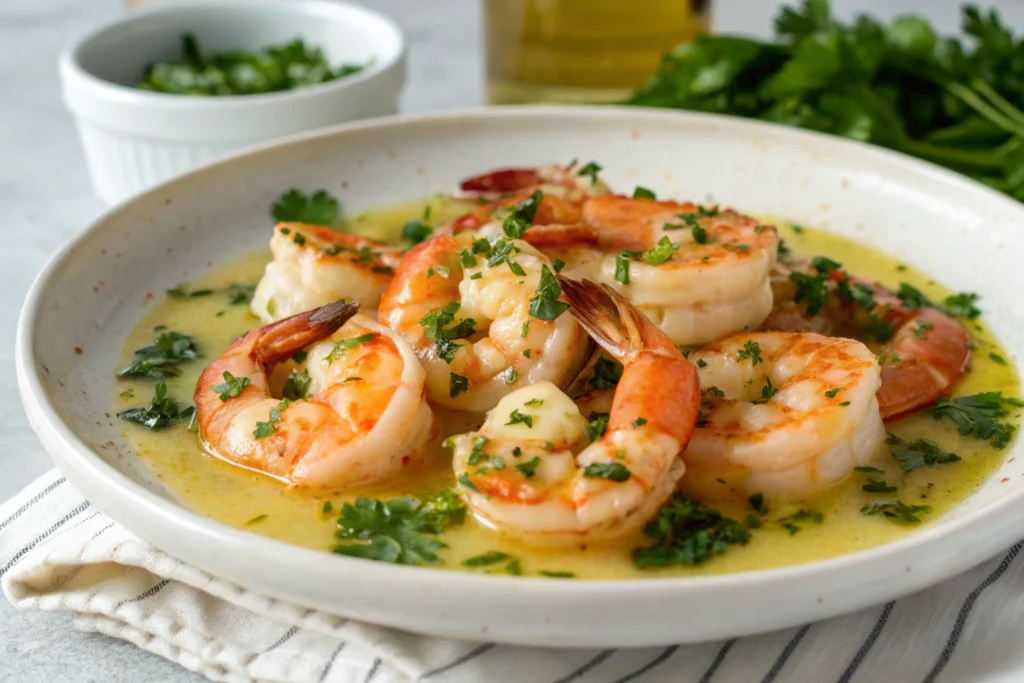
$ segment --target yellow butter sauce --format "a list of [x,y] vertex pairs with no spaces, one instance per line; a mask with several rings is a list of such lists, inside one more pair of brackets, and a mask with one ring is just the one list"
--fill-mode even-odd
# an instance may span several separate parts
[[[930,505],[921,526],[933,521],[974,491],[1001,463],[1007,454],[973,438],[960,437],[949,421],[938,422],[925,412],[889,424],[890,431],[909,440],[924,437],[961,456],[961,462],[920,468],[905,474],[887,453],[880,454],[876,466],[885,470],[885,475],[870,475],[899,487],[896,494],[871,494],[860,489],[868,475],[857,473],[833,489],[769,512],[762,528],[754,531],[748,545],[735,547],[699,566],[639,571],[632,561],[632,549],[646,541],[640,533],[612,544],[565,548],[531,547],[483,527],[472,519],[442,536],[449,547],[440,553],[447,568],[462,569],[461,560],[489,551],[502,551],[518,559],[525,576],[541,571],[570,572],[578,577],[603,578],[704,575],[763,569],[819,560],[880,545],[921,527],[899,525],[881,516],[864,516],[859,510],[870,501],[896,498],[909,505]],[[309,548],[331,549],[337,511],[343,502],[362,495],[378,498],[427,495],[453,483],[449,453],[438,446],[434,465],[385,486],[345,492],[315,492],[291,489],[265,476],[237,468],[204,453],[184,424],[155,432],[126,423],[125,436],[149,468],[186,506],[220,522]],[[170,396],[189,403],[199,372],[238,336],[259,323],[245,305],[233,305],[223,289],[232,284],[256,284],[270,255],[263,250],[215,267],[186,288],[215,290],[210,296],[164,300],[147,313],[126,340],[121,361],[127,366],[135,349],[152,342],[157,325],[192,336],[204,357],[181,366],[182,375],[167,381]],[[929,277],[869,247],[835,235],[781,224],[780,231],[794,253],[830,256],[856,274],[894,288],[904,281],[939,301],[950,293]],[[1019,381],[1008,355],[982,323],[970,322],[969,327],[975,346],[972,369],[956,388],[959,396],[997,389],[1009,396],[1019,396]],[[406,219],[422,217],[423,201],[369,212],[348,221],[349,230],[381,238],[395,238]],[[117,410],[148,403],[153,393],[153,381],[117,380],[113,392]],[[436,224],[465,210],[465,204],[433,197],[430,223]],[[445,435],[475,428],[474,417],[437,413]],[[796,530],[784,527],[780,519],[804,508],[822,513],[823,522],[795,521]],[[715,505],[724,513],[741,520],[752,511],[745,505]],[[333,513],[322,512],[326,501],[332,502]],[[992,359],[990,353],[1007,360],[1005,366]]]

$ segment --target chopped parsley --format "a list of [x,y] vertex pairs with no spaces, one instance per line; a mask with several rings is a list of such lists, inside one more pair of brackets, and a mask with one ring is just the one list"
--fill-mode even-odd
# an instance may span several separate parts
[[678,249],[678,245],[674,245],[667,236],[663,236],[655,246],[643,252],[641,256],[645,263],[652,266],[657,266],[671,259],[674,252]]
[[892,455],[900,464],[903,471],[908,472],[923,466],[932,466],[938,464],[950,464],[961,460],[960,456],[955,453],[945,451],[931,441],[924,439],[919,439],[907,442],[897,436],[889,434],[886,442],[892,447]]
[[378,561],[412,565],[441,563],[436,551],[448,547],[437,537],[447,528],[465,523],[466,507],[455,490],[449,488],[422,500],[406,497],[384,501],[361,497],[342,506],[337,522],[337,536],[341,541],[332,552]]
[[816,524],[820,524],[823,520],[823,513],[812,509],[799,509],[796,513],[783,517],[778,520],[782,527],[788,531],[791,537],[803,529],[795,522],[807,522]]
[[534,476],[536,468],[538,467],[541,461],[540,456],[535,456],[528,461],[516,464],[515,467],[525,478],[530,478]]
[[194,298],[198,298],[212,295],[215,291],[212,289],[206,288],[190,291],[186,289],[186,285],[183,283],[175,286],[174,288],[167,290],[167,294],[173,298],[179,299]]
[[296,189],[291,189],[280,196],[271,209],[271,215],[276,221],[307,223],[317,225],[330,225],[339,213],[339,203],[337,199],[324,189],[318,189],[308,196]]
[[843,389],[838,387],[825,391],[824,394],[827,398],[833,398],[839,394]]
[[894,486],[890,485],[884,480],[877,480],[870,477],[862,486],[862,490],[872,493],[892,493],[898,489]]
[[212,386],[211,390],[218,394],[221,400],[225,402],[230,398],[238,397],[246,387],[250,385],[250,379],[247,377],[236,377],[226,370],[223,374],[225,382]]
[[700,564],[714,555],[724,553],[730,544],[747,544],[751,533],[735,520],[723,516],[719,511],[699,503],[684,492],[677,491],[659,511],[656,517],[645,525],[644,534],[653,540],[652,545],[634,549],[634,560],[639,568]]
[[594,463],[586,466],[583,473],[586,478],[599,478],[609,480],[618,483],[622,483],[628,481],[631,477],[631,473],[625,466],[618,462],[610,462],[606,463]]
[[454,398],[468,390],[469,386],[469,382],[468,378],[454,373],[450,373],[450,397]]
[[307,369],[303,369],[302,371],[292,370],[285,383],[282,392],[284,398],[292,400],[304,399],[307,395],[311,384],[311,379]]
[[829,291],[826,281],[827,276],[823,274],[811,275],[795,271],[790,273],[789,278],[797,287],[794,299],[795,303],[806,302],[806,312],[809,317],[817,316],[827,303]]
[[749,358],[752,366],[755,366],[762,361],[760,354],[760,348],[758,343],[748,339],[744,344],[743,348],[737,353],[737,360],[740,361],[745,360]]
[[583,166],[577,171],[576,175],[589,177],[592,183],[596,183],[598,173],[602,170],[602,166],[592,160]]
[[530,301],[529,313],[533,317],[541,320],[552,321],[556,319],[563,313],[570,308],[570,304],[557,300],[563,292],[554,275],[547,265],[543,265],[539,283],[535,294]]
[[322,514],[329,514],[333,512],[333,506],[331,500],[326,500],[323,505],[321,511]]
[[275,424],[281,421],[281,412],[289,406],[289,401],[286,397],[276,406],[269,411],[269,420],[265,422],[257,422],[255,429],[253,434],[255,438],[265,438],[270,436],[276,432]]
[[571,572],[565,571],[543,570],[538,570],[538,575],[539,575],[551,578],[575,578],[575,574]]
[[503,232],[508,239],[520,239],[530,226],[542,199],[542,194],[540,190],[536,190],[527,198],[516,205],[503,222]]
[[467,318],[450,327],[454,320],[460,308],[460,302],[452,301],[437,312],[432,311],[427,313],[419,322],[428,338],[435,341],[443,339],[456,339],[468,337],[475,332],[475,320]]
[[1007,365],[1007,361],[1000,355],[993,352],[988,354],[990,359],[997,363],[1001,365]]
[[1009,407],[1018,408],[1024,406],[1021,400],[1003,397],[1001,392],[985,392],[974,395],[954,398],[940,397],[931,411],[936,419],[948,418],[957,424],[959,433],[965,436],[971,436],[988,441],[997,448],[1004,448],[1009,442],[1016,430],[1016,426],[998,419],[1009,415]]
[[761,390],[761,395],[760,399],[756,400],[755,403],[765,403],[770,400],[778,393],[779,389],[773,385],[770,377],[766,377],[766,381]]
[[634,191],[632,197],[642,199],[648,199],[652,200],[656,199],[656,194],[651,190],[645,187],[637,186]]
[[598,389],[608,388],[616,386],[620,380],[623,372],[623,365],[614,360],[601,358],[595,363],[593,374],[590,380],[591,385]]
[[178,364],[198,358],[198,350],[191,338],[174,331],[165,331],[160,334],[151,345],[134,350],[134,361],[118,373],[118,377],[161,379],[180,375]]
[[462,562],[463,566],[472,568],[488,566],[510,560],[511,556],[506,553],[498,551],[491,551],[468,558]]
[[586,433],[591,442],[596,441],[603,436],[607,428],[610,418],[610,414],[606,412],[592,412],[587,416]]
[[418,244],[430,238],[433,232],[432,228],[419,219],[410,219],[404,223],[401,233],[401,238],[413,244]]
[[159,429],[167,427],[184,420],[191,419],[195,414],[195,408],[191,406],[183,406],[174,399],[168,396],[166,384],[161,382],[156,385],[154,398],[148,406],[132,408],[116,414],[120,419],[152,429]]
[[643,255],[643,251],[633,250],[625,250],[616,254],[615,259],[615,272],[614,277],[617,282],[628,285],[630,282],[630,262],[632,258]]
[[267,514],[260,514],[250,519],[246,522],[246,526],[250,526],[265,521],[270,516]]
[[367,333],[356,337],[340,340],[334,343],[330,352],[325,358],[326,362],[331,363],[343,357],[346,351],[359,346],[373,340],[377,335],[374,333]]
[[525,424],[527,428],[532,428],[534,421],[536,417],[532,415],[520,413],[518,409],[514,409],[509,416],[509,421],[505,425],[509,426],[517,424]]
[[646,418],[641,417],[637,417],[632,424],[634,428],[638,428],[644,425],[648,422]]
[[946,312],[955,317],[962,317],[973,320],[979,316],[982,312],[975,306],[975,302],[979,299],[979,295],[972,293],[959,293],[948,297],[944,301]]
[[449,339],[439,339],[434,346],[439,357],[449,364],[453,361],[459,350],[464,345],[458,344]]
[[881,514],[892,521],[901,524],[918,524],[921,520],[918,515],[927,513],[931,511],[931,507],[924,505],[907,505],[897,500],[892,501],[872,501],[861,508],[861,514],[868,516]]
[[748,499],[750,505],[759,515],[763,515],[767,514],[768,510],[764,503],[763,497],[763,493],[757,493],[750,496]]

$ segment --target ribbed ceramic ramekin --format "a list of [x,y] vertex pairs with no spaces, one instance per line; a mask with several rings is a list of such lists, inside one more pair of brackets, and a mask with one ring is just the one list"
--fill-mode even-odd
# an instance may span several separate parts
[[[403,37],[394,23],[382,15],[355,5],[325,0],[190,0],[131,12],[66,47],[59,60],[64,101],[74,116],[95,190],[103,201],[115,203],[157,182],[236,149],[297,132],[358,119],[395,113],[405,74]],[[354,75],[312,87],[278,93],[238,96],[194,97],[151,92],[133,87],[151,62],[178,57],[181,34],[194,33],[205,50],[218,51],[232,49],[255,50],[301,38],[311,45],[322,47],[330,64],[371,62],[369,67]]]

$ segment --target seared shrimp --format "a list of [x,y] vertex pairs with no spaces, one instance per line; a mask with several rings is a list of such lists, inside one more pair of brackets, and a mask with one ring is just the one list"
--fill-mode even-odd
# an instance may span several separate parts
[[600,250],[606,254],[599,263],[599,278],[625,295],[677,344],[692,345],[707,343],[728,334],[758,327],[773,306],[769,275],[776,257],[778,238],[776,229],[730,210],[700,207],[694,204],[611,196],[592,198],[583,205],[582,221],[597,230]]
[[886,437],[876,394],[881,383],[880,369],[871,350],[857,341],[806,333],[772,333],[738,334],[689,354],[700,374],[703,408],[698,428],[682,456],[688,470],[681,486],[703,497],[747,496],[758,493],[777,498],[807,494],[834,484],[874,458]]
[[572,201],[579,201],[586,197],[608,194],[610,189],[596,176],[601,167],[595,167],[591,164],[579,165],[575,162],[567,166],[550,164],[534,168],[507,168],[495,170],[463,180],[459,188],[465,193],[475,196],[499,196],[512,193],[529,193],[535,190]]
[[252,298],[252,311],[265,322],[283,319],[346,297],[368,309],[374,312],[401,256],[399,249],[371,239],[340,232],[326,227],[300,223],[281,223],[276,226],[270,243],[273,259],[267,266]]
[[573,378],[590,351],[587,336],[571,315],[562,314],[567,305],[558,301],[559,290],[548,261],[540,252],[521,240],[480,240],[442,236],[419,244],[407,252],[380,304],[379,319],[409,341],[426,368],[428,395],[431,401],[454,409],[482,413],[494,407],[503,396],[526,384],[546,380],[562,386]]
[[453,437],[447,443],[454,449],[454,468],[459,487],[474,514],[486,524],[515,535],[539,535],[558,540],[610,538],[629,531],[646,522],[671,493],[685,469],[678,456],[694,432],[700,400],[696,370],[663,333],[614,290],[585,281],[560,280],[574,316],[593,338],[624,366],[604,432],[587,434],[587,422],[571,399],[550,382],[532,384],[502,398],[478,431]]
[[597,244],[598,236],[595,229],[582,223],[580,204],[537,191],[532,194],[518,194],[484,204],[457,218],[447,225],[440,227],[437,234],[459,234],[473,231],[476,237],[490,238],[503,235],[502,224],[509,211],[528,202],[537,201],[536,211],[531,215],[530,226],[522,236],[523,240],[541,249],[549,246]]
[[924,408],[950,392],[953,386],[966,370],[970,360],[970,339],[962,324],[938,309],[927,306],[912,309],[888,289],[853,277],[839,269],[839,264],[819,259],[814,267],[807,263],[797,264],[793,271],[807,276],[816,266],[820,277],[828,279],[828,299],[819,310],[810,309],[815,315],[808,315],[807,304],[794,301],[796,289],[788,269],[773,277],[776,304],[762,328],[773,330],[808,330],[829,334],[836,334],[881,343],[882,383],[877,396],[882,417],[887,420]]
[[[424,372],[415,354],[404,340],[366,316],[355,316],[358,304],[338,302],[251,331],[238,340],[201,374],[194,396],[201,440],[207,451],[232,463],[265,473],[296,486],[338,487],[382,481],[422,459],[423,448],[432,430],[433,417],[424,397]],[[296,367],[283,393],[291,399],[271,395],[269,376],[273,368],[301,350],[307,350],[307,359]]]

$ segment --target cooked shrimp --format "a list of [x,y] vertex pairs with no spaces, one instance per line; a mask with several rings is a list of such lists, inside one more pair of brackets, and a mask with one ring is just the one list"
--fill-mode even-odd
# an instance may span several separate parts
[[563,386],[573,378],[589,353],[588,337],[571,315],[562,315],[565,305],[558,302],[559,291],[547,258],[524,241],[500,239],[492,243],[443,235],[418,245],[407,252],[380,304],[379,319],[408,340],[425,365],[429,398],[436,403],[460,410],[482,413],[494,407],[502,397],[521,386],[544,380]]
[[592,198],[583,205],[582,221],[598,230],[599,248],[607,254],[600,263],[600,280],[620,291],[678,344],[702,344],[732,333],[757,327],[771,310],[772,298],[769,274],[776,257],[778,238],[776,229],[730,210],[701,207],[693,204],[609,196]]
[[550,194],[538,193],[531,194],[518,194],[481,205],[438,229],[438,234],[458,234],[471,231],[478,237],[494,237],[503,235],[502,222],[509,212],[519,206],[537,201],[536,211],[531,211],[530,226],[522,236],[523,240],[539,248],[548,246],[596,244],[598,239],[595,229],[582,223],[580,205]]
[[[817,266],[823,282],[828,281],[828,298],[820,310],[809,316],[807,305],[794,301],[796,290],[787,269],[774,279],[776,303],[762,328],[773,330],[809,330],[827,334],[838,334],[881,344],[882,382],[877,395],[882,418],[888,420],[931,405],[940,397],[949,394],[953,386],[966,370],[970,360],[970,338],[962,324],[938,309],[927,306],[911,309],[896,295],[880,285],[855,278],[840,270],[838,263],[827,261]],[[795,272],[807,274],[814,271],[808,262],[795,265]],[[855,287],[859,296],[855,299],[847,293]]]
[[602,347],[624,365],[604,432],[588,444],[586,421],[570,398],[549,382],[534,383],[504,397],[492,411],[478,431],[453,437],[447,441],[454,451],[454,468],[461,491],[474,514],[486,524],[515,535],[539,535],[558,540],[614,537],[645,523],[671,493],[685,468],[678,456],[694,432],[700,400],[696,371],[666,336],[623,297],[607,287],[561,279],[572,313]]
[[300,223],[281,223],[276,226],[270,243],[273,259],[267,266],[252,298],[252,311],[265,322],[283,319],[342,298],[348,298],[375,312],[381,296],[391,279],[393,269],[401,259],[401,252],[392,246],[367,238],[340,232],[326,227]]
[[[366,316],[355,315],[358,304],[338,302],[251,331],[239,339],[201,374],[194,396],[201,440],[207,451],[232,463],[265,473],[296,486],[338,487],[382,481],[422,459],[424,445],[431,434],[433,419],[424,397],[424,372],[407,342]],[[269,375],[273,368],[303,349],[308,356],[292,373],[290,400],[271,395]]]
[[572,201],[578,201],[589,196],[608,194],[610,189],[596,177],[600,167],[595,167],[591,164],[580,166],[574,162],[568,166],[550,164],[534,168],[507,168],[495,170],[463,180],[459,188],[465,193],[476,196],[498,196],[511,193],[529,193],[535,190]]
[[681,485],[702,497],[720,498],[738,495],[744,497],[757,493],[776,498],[803,495],[829,486],[849,475],[855,467],[871,463],[886,437],[875,394],[881,384],[880,370],[872,352],[860,342],[810,333],[771,333],[737,334],[689,354],[698,367],[704,404],[700,423],[683,456],[688,471]]

